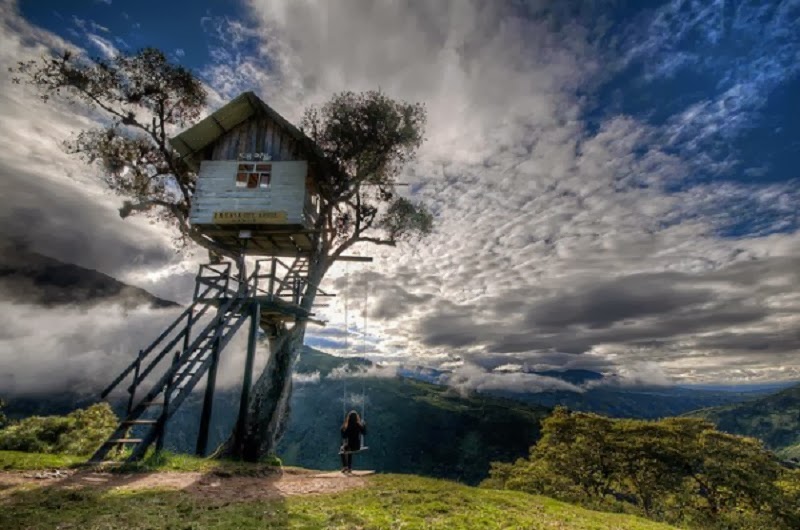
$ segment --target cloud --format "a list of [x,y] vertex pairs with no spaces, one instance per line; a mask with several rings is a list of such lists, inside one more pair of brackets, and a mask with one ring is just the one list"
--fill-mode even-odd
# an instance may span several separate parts
[[[151,309],[144,306],[130,309],[111,303],[89,307],[62,306],[56,311],[43,310],[41,306],[0,302],[0,314],[5,315],[0,324],[0,390],[4,396],[46,393],[73,392],[84,394],[97,394],[111,382],[112,378],[135,360],[138,351],[145,348],[183,309]],[[247,337],[246,326],[242,326],[226,349],[217,374],[217,388],[224,389],[240,385],[245,361]],[[140,395],[149,390],[171,361],[169,354],[141,386]],[[256,368],[260,369],[266,362],[267,352],[263,345],[258,345]],[[124,394],[124,387],[132,381],[130,375],[117,390],[116,394]]]
[[[746,26],[747,39],[754,34],[756,13],[738,10],[733,18],[718,19],[716,9],[673,2],[604,28],[590,7],[577,16],[547,5],[442,1],[433,5],[345,2],[334,9],[320,2],[249,2],[258,23],[228,27],[227,44],[238,43],[205,72],[213,82],[231,78],[227,59],[236,57],[235,72],[259,69],[258,76],[240,75],[229,91],[254,82],[263,98],[293,120],[306,104],[322,101],[333,91],[381,88],[393,96],[427,103],[430,122],[419,160],[405,177],[437,214],[435,234],[412,251],[365,250],[379,259],[368,276],[372,292],[368,306],[371,328],[381,335],[378,351],[446,363],[453,353],[475,364],[496,355],[513,355],[523,362],[594,363],[597,357],[624,371],[661,366],[666,378],[721,377],[728,361],[749,358],[755,372],[772,377],[762,358],[798,365],[782,353],[798,346],[785,324],[798,320],[789,308],[799,296],[786,272],[798,257],[796,187],[789,183],[702,182],[696,179],[698,168],[726,177],[738,164],[720,144],[748,128],[770,89],[789,77],[780,71],[800,48],[796,41],[771,36],[746,52],[740,69],[701,99],[670,102],[668,114],[611,112],[598,116],[593,111],[613,84],[640,92],[689,68],[704,68],[711,56],[689,46],[689,34],[696,31],[714,44],[727,39],[716,28]],[[791,27],[783,2],[769,21],[776,29]],[[761,358],[747,356],[763,339],[762,332],[775,339]],[[338,292],[345,289],[340,270],[331,271]],[[697,370],[695,359],[704,354],[715,361]],[[723,72],[721,60],[710,66]],[[342,315],[339,303],[330,313]]]
[[318,384],[320,381],[320,372],[317,371],[309,374],[307,373],[292,373],[292,380],[294,384]]
[[[34,252],[105,273],[127,283],[143,287],[160,297],[183,302],[190,297],[196,263],[191,255],[177,255],[172,248],[170,235],[165,228],[142,219],[123,221],[116,212],[121,200],[103,188],[97,170],[66,154],[60,143],[72,133],[97,124],[95,115],[53,100],[44,103],[29,87],[13,84],[9,75],[0,79],[0,111],[4,115],[0,145],[3,153],[0,163],[0,243],[5,261],[16,257],[8,254],[10,241],[24,244]],[[52,309],[0,300],[0,392],[75,389],[95,390],[110,381],[108,375],[131,361],[136,352],[156,337],[172,313],[143,308],[130,312],[112,303],[90,309],[63,307]],[[67,42],[23,20],[13,2],[0,2],[0,60],[7,65],[47,54],[50,49],[72,48]]]
[[99,50],[105,59],[112,59],[120,53],[110,40],[106,39],[95,34],[87,34],[87,37],[92,44]]
[[463,393],[471,391],[482,391],[486,392],[501,391],[515,393],[536,393],[550,391],[569,391],[581,393],[585,391],[582,387],[566,382],[557,378],[522,372],[493,372],[487,371],[477,365],[466,363],[443,378],[445,383]]
[[[371,266],[332,268],[326,286],[342,295],[318,313],[331,322],[328,329],[309,331],[309,342],[342,350],[345,294],[349,313],[348,346],[364,341],[369,357],[456,369],[469,388],[540,388],[560,384],[522,372],[496,371],[501,366],[596,369],[626,380],[673,381],[790,379],[798,377],[798,261],[800,257],[797,181],[770,180],[771,165],[747,163],[735,142],[755,126],[772,93],[796,73],[799,46],[792,30],[793,3],[738,5],[733,11],[675,1],[621,19],[604,6],[571,3],[447,1],[429,3],[289,0],[249,1],[242,19],[205,17],[201,26],[210,38],[209,61],[198,70],[211,89],[210,107],[215,108],[243,90],[253,90],[295,124],[305,107],[342,90],[384,89],[390,96],[426,104],[429,116],[425,145],[402,179],[413,184],[408,193],[427,203],[436,214],[436,231],[421,244],[400,249],[356,247],[352,251],[376,257]],[[0,92],[5,128],[2,138],[3,213],[12,233],[24,232],[59,259],[85,264],[172,298],[187,296],[196,261],[171,254],[165,228],[116,218],[117,199],[102,191],[92,172],[57,149],[69,132],[93,124],[93,116],[37,100],[32,93],[10,86]],[[1,56],[11,62],[64,43],[20,18],[13,4],[4,3]],[[687,77],[702,84],[702,90],[665,91]],[[74,28],[104,40],[91,22],[75,18]],[[747,44],[726,55],[733,35]],[[748,167],[758,180],[745,183],[738,175]],[[89,45],[112,54],[108,39]]]
[[368,366],[359,366],[353,367],[349,365],[341,366],[333,369],[325,378],[332,379],[371,378],[394,378],[397,374],[397,366],[390,366],[373,364]]

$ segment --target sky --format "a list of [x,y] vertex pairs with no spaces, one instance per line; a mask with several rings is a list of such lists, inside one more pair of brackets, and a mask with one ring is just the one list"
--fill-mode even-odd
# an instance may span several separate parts
[[[374,256],[375,263],[333,269],[326,282],[343,296],[324,315],[330,325],[311,330],[306,343],[337,354],[363,353],[387,363],[418,364],[450,371],[449,383],[464,388],[533,391],[564,387],[562,382],[528,372],[537,370],[579,368],[601,371],[624,383],[745,383],[800,379],[800,217],[800,1],[460,1],[274,0],[165,2],[105,0],[59,2],[1,0],[0,57],[4,66],[71,45],[103,58],[153,45],[193,71],[209,88],[209,112],[249,89],[295,124],[308,105],[322,103],[336,91],[380,89],[395,98],[427,105],[426,141],[403,176],[414,199],[424,201],[435,214],[435,232],[423,242],[396,249],[360,248],[357,252]],[[175,253],[167,229],[142,219],[121,220],[115,211],[121,200],[103,189],[98,171],[65,154],[58,143],[98,120],[83,109],[42,102],[1,74],[0,219],[5,238],[22,236],[39,252],[101,271],[169,299],[187,301],[201,253]],[[43,375],[62,365],[78,383],[125,365],[146,334],[157,335],[165,316],[144,311],[131,322],[111,307],[50,312],[0,301],[0,382],[18,390],[63,384]],[[226,362],[233,382],[242,356],[234,352]],[[348,300],[349,329],[346,334],[342,301]],[[18,352],[33,352],[20,364]]]

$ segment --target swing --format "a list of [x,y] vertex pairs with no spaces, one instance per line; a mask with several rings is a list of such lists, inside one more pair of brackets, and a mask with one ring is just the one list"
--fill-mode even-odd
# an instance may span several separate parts
[[[349,324],[348,311],[349,268],[346,263],[345,286],[345,350],[348,349]],[[366,351],[367,310],[368,296],[368,286],[365,281],[364,308],[362,338],[362,356]],[[341,445],[339,451],[339,455],[358,454],[368,450],[365,440],[365,433],[359,434],[359,449],[355,450],[345,450],[346,444]],[[365,379],[362,379],[361,410],[360,420],[365,423],[366,398],[365,393]],[[343,416],[347,415],[346,401],[347,399],[347,381],[345,377],[344,380],[342,405],[343,411]]]

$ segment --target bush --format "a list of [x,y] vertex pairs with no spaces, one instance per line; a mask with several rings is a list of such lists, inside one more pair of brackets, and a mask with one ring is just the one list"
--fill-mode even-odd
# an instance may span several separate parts
[[1,398],[0,401],[0,429],[2,429],[6,426],[7,422],[7,418],[4,413],[3,410],[5,408],[6,404]]
[[65,416],[30,417],[11,424],[0,430],[0,450],[46,453],[55,453],[79,455],[89,455],[96,449],[112,434],[118,423],[118,419],[108,403],[99,403],[84,409],[77,410]]

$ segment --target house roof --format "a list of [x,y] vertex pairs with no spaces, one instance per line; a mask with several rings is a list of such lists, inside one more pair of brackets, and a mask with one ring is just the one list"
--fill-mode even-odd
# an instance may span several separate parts
[[316,144],[307,136],[284,118],[252,92],[248,91],[243,93],[193,126],[170,139],[170,143],[193,169],[198,169],[200,161],[196,159],[196,155],[225,134],[254,115],[260,113],[265,114],[296,140],[311,155],[324,161],[324,155]]

